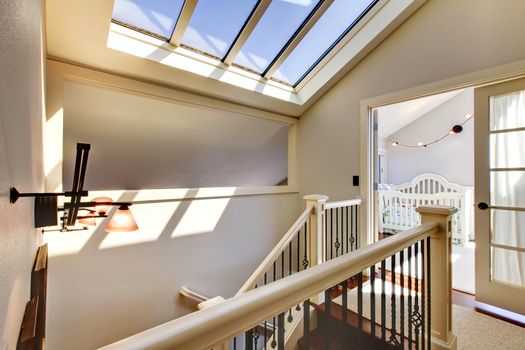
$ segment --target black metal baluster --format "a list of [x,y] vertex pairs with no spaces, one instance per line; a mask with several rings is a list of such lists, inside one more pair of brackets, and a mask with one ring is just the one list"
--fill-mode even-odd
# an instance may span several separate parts
[[304,238],[304,242],[305,240],[304,247],[304,251],[303,268],[306,269],[307,269],[309,265],[308,254],[308,238],[308,222],[305,223]]
[[333,209],[330,209],[330,235],[329,233],[330,239],[330,246],[329,244],[330,250],[330,259],[333,259]]
[[324,222],[325,223],[324,242],[325,254],[323,262],[328,260],[328,216],[327,209],[325,209]]
[[346,241],[347,247],[346,252],[348,253],[351,249],[351,234],[349,238],[349,208],[348,205],[345,209],[346,213]]
[[412,349],[413,342],[412,337],[412,328],[411,324],[412,308],[412,295],[413,291],[412,280],[412,246],[408,246],[408,288],[409,292],[408,297],[408,316],[407,314],[408,322],[408,349]]
[[342,283],[342,319],[343,323],[347,324],[348,314],[348,280],[344,280]]
[[289,275],[293,274],[292,273],[292,242],[290,242],[289,245],[288,253],[289,257],[288,261],[289,265]]
[[352,238],[353,247],[352,245],[352,251],[356,249],[357,249],[356,240],[357,242],[357,237],[355,227],[355,206],[352,206],[351,208],[351,212],[352,214],[351,216],[352,220],[351,224]]
[[[273,338],[271,343],[271,347],[274,348],[277,346],[276,333],[276,318],[274,315],[273,318],[272,322],[273,328],[273,335],[272,333]],[[277,280],[276,279],[276,262],[274,262],[273,265],[273,281]]]
[[[267,348],[267,322],[265,319],[264,324],[264,350],[268,349]],[[265,273],[264,276],[264,285],[268,284],[267,283],[267,273]]]
[[357,276],[358,284],[357,298],[358,320],[357,346],[357,350],[362,348],[362,344],[363,322],[363,292],[362,294],[363,277],[362,272],[359,272]]
[[413,315],[411,317],[411,321],[414,328],[414,332],[415,344],[416,350],[419,350],[419,328],[421,325],[421,317],[419,311],[419,282],[420,284],[418,269],[419,262],[418,245],[417,241],[414,245],[415,272],[415,299]]
[[281,278],[282,278],[286,277],[284,275],[285,271],[284,266],[284,249],[281,254]]
[[386,261],[382,259],[381,264],[381,287],[382,285],[381,292],[381,339],[383,343],[386,341],[386,296],[385,289],[386,267]]
[[249,330],[245,332],[245,349],[248,350],[253,350],[253,337],[252,330]]
[[234,337],[233,340],[233,349],[236,350],[237,348],[237,337]]
[[326,290],[325,291],[325,323],[324,321],[325,328],[323,331],[324,334],[325,346],[326,349],[330,349],[331,337],[331,325],[329,324],[331,319],[331,288]]
[[284,350],[285,338],[285,322],[284,313],[280,313],[278,316],[278,350]]
[[[289,273],[289,277],[292,273],[292,242],[290,242],[289,245],[288,253],[289,257],[288,261],[289,267],[288,271]],[[292,308],[289,309],[288,317],[287,319],[290,324],[293,320],[292,312]]]
[[425,305],[426,291],[426,287],[425,264],[425,242],[426,241],[422,240],[418,242],[421,246],[421,350],[425,350],[426,344],[425,338],[426,334],[425,331],[425,327],[426,317],[425,319],[426,311]]
[[254,349],[257,350],[258,348],[258,344],[259,334],[256,325],[256,327],[253,328],[252,333],[254,340]]
[[390,345],[396,348],[399,347],[399,343],[397,339],[396,332],[396,294],[395,290],[396,290],[395,286],[396,282],[396,274],[395,270],[396,264],[396,256],[395,254],[391,256],[391,321],[390,338],[388,342]]
[[427,320],[427,346],[429,350],[431,349],[431,264],[431,256],[430,258],[431,250],[431,240],[430,235],[427,239],[427,297],[428,301]]
[[338,233],[339,227],[339,208],[336,208],[335,217],[336,215],[335,233],[335,239],[336,239],[334,244],[335,248],[336,256],[337,258],[339,255],[339,248],[340,246]]
[[421,348],[425,349],[426,344],[425,339],[426,334],[425,331],[425,324],[426,320],[425,316],[426,312],[425,303],[426,286],[425,265],[426,265],[425,260],[425,253],[424,240],[420,241],[421,249],[421,258],[422,274],[421,283],[422,287],[421,294],[421,311],[422,315],[421,320],[422,320],[421,325],[421,337],[422,341]]
[[343,217],[344,207],[340,207],[338,211],[340,215],[340,225],[339,229],[340,235],[340,241],[341,255],[345,254],[344,253],[344,219]]
[[310,350],[310,300],[308,299],[304,301],[303,306],[303,331],[304,349]]
[[357,249],[359,241],[358,242],[359,238],[359,206],[355,205],[355,234],[355,249]]
[[376,324],[375,298],[375,265],[373,265],[370,269],[370,284],[371,288],[370,297],[370,317],[371,327],[370,331],[371,335],[370,342],[370,349],[374,349],[375,348]]
[[301,269],[300,268],[300,247],[301,233],[301,229],[299,229],[297,236],[297,252],[296,259],[297,263],[296,266],[296,270],[298,273]]
[[402,349],[404,349],[405,343],[405,298],[404,291],[405,283],[404,265],[403,267],[404,261],[404,250],[401,250],[399,254],[400,254],[399,259],[401,269],[400,280],[401,293],[400,304],[400,344]]

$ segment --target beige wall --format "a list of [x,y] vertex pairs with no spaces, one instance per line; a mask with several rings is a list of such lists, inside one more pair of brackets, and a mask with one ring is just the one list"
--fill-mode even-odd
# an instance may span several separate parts
[[42,101],[43,85],[43,63],[42,22],[43,6],[40,1],[23,0],[18,1],[0,0],[0,174],[0,349],[15,349],[25,306],[30,294],[30,273],[41,235],[33,226],[33,199],[23,198],[13,205],[9,203],[9,186],[15,186],[22,191],[40,191],[43,187],[42,121],[43,115]]
[[[101,222],[95,229],[65,233],[47,233],[45,238],[49,245],[49,272],[47,345],[51,349],[92,349],[115,341],[173,319],[195,310],[195,305],[179,297],[178,291],[184,285],[204,295],[230,297],[237,291],[279,239],[296,219],[303,204],[293,186],[256,188],[212,188],[121,191],[125,188],[117,188],[113,191],[90,192],[90,198],[107,194],[115,200],[131,200],[137,203],[131,207],[140,229],[136,232],[107,234],[104,230],[106,222]],[[211,110],[219,117],[235,117],[263,121],[278,121],[289,126],[290,130],[295,129],[295,119],[184,92],[71,65],[48,60],[47,71],[47,117],[46,132],[57,137],[46,139],[46,166],[50,171],[45,184],[51,191],[62,187],[62,162],[63,146],[69,153],[72,146],[71,134],[62,136],[62,130],[69,134],[74,120],[68,120],[67,93],[63,86],[75,82],[176,105],[191,105],[193,116],[205,115]],[[136,133],[141,141],[160,148],[166,141],[153,135]],[[111,152],[111,143],[100,148],[96,139],[91,141],[93,158],[96,152]],[[98,163],[89,161],[87,176],[97,176]],[[290,143],[290,168],[293,175],[294,143],[292,135]],[[163,168],[149,166],[144,170],[154,175],[164,172]],[[150,119],[142,115],[143,129],[147,129]],[[83,119],[81,127],[91,128]],[[108,111],[119,106],[106,106]],[[136,120],[135,127],[140,128],[140,122]],[[170,123],[166,128],[177,128]],[[64,189],[71,185],[64,183]]]
[[430,0],[403,24],[301,117],[298,129],[298,180],[302,193],[325,193],[335,199],[357,196],[359,188],[351,186],[352,175],[360,174],[359,155],[361,144],[360,139],[360,101],[369,98],[485,69],[491,67],[525,59],[525,46],[521,44],[525,25],[523,18],[525,11],[525,2],[518,0],[493,1],[489,0]]

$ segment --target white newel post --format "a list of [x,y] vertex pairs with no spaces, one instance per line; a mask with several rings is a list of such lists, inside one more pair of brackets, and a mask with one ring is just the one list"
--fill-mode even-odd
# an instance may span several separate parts
[[329,197],[325,195],[315,194],[311,195],[307,195],[303,197],[307,205],[313,207],[312,215],[310,217],[308,224],[310,232],[309,242],[310,264],[312,266],[323,263],[323,241],[324,237],[323,232],[324,212],[325,214],[324,206]]
[[457,349],[457,340],[452,331],[452,303],[451,296],[452,288],[451,237],[451,216],[457,212],[456,208],[444,206],[422,206],[417,208],[417,212],[421,214],[421,223],[434,222],[438,224],[438,231],[431,236],[430,261],[431,307],[432,350],[450,349],[454,350]]

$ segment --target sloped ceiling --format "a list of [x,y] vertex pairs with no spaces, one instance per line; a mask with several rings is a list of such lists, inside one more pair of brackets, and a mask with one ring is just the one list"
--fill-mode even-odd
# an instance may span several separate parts
[[385,138],[391,135],[400,129],[406,126],[452,98],[462,92],[464,90],[457,90],[449,92],[430,96],[422,98],[411,100],[382,107],[378,109],[378,133],[379,137]]
[[357,64],[366,54],[372,50],[427,0],[385,0],[384,12],[374,18],[368,32],[368,43],[361,42],[363,49],[354,55],[351,61],[341,59],[341,54],[348,54],[347,46],[342,47],[335,56],[326,63],[323,73],[316,73],[311,80],[314,84],[309,84],[297,93],[297,97],[288,101],[268,96],[263,93],[265,87],[257,86],[251,90],[243,88],[214,79],[164,65],[143,57],[133,56],[120,51],[108,48],[108,36],[114,1],[103,0],[77,1],[63,0],[46,0],[46,28],[48,57],[55,60],[78,64],[99,70],[175,88],[260,109],[279,113],[285,115],[298,117],[325,92]]

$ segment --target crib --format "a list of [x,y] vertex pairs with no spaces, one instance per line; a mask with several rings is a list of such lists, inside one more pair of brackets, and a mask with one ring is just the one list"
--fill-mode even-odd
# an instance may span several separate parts
[[451,230],[453,244],[461,244],[474,239],[473,223],[474,219],[474,192],[472,187],[466,187],[450,182],[441,175],[426,173],[417,176],[408,183],[397,185],[379,185],[378,196],[379,232],[386,233],[396,233],[413,227],[420,224],[420,216],[416,211],[417,207],[423,205],[443,205],[456,207],[458,211],[452,218]]

